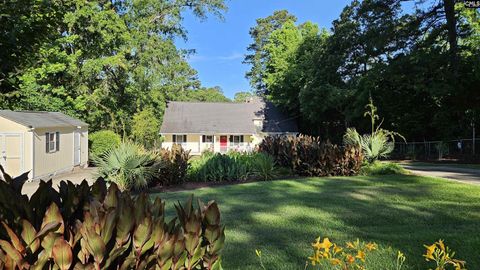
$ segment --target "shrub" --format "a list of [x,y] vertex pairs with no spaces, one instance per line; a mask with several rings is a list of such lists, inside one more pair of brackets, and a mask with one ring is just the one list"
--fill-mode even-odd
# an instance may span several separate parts
[[382,130],[378,130],[371,134],[360,135],[354,128],[348,128],[344,136],[344,144],[349,145],[359,146],[363,151],[365,157],[367,161],[371,163],[376,161],[381,158],[387,158],[394,149],[394,142],[388,134]]
[[191,172],[189,178],[192,181],[214,182],[227,181],[239,181],[246,180],[248,177],[250,172],[248,160],[243,158],[243,154],[237,154],[233,153],[229,154],[223,154],[218,153],[214,154],[209,154],[203,155],[193,163]]
[[112,131],[108,130],[102,130],[93,133],[89,135],[89,139],[90,157],[92,159],[100,156],[107,151],[120,145],[121,141],[121,136]]
[[370,116],[371,126],[371,134],[360,135],[355,128],[348,128],[343,138],[344,145],[360,147],[363,151],[364,156],[369,163],[374,162],[379,159],[388,157],[391,152],[393,152],[395,145],[395,135],[405,140],[405,138],[399,133],[387,130],[381,128],[381,123],[376,127],[376,120],[380,119],[376,113],[377,109],[374,105],[371,97],[369,102],[366,106],[367,110],[363,116]]
[[360,174],[365,175],[385,175],[402,174],[406,174],[407,172],[402,166],[396,163],[390,162],[381,162],[377,161],[369,164],[365,164],[362,168],[361,167]]
[[162,166],[159,172],[156,176],[152,183],[154,185],[168,186],[169,185],[179,184],[185,181],[189,166],[190,151],[185,150],[179,145],[175,144],[169,149],[162,149],[160,152],[160,157],[162,161]]
[[144,193],[133,198],[130,194],[119,190],[116,184],[112,183],[108,189],[105,182],[100,179],[90,187],[85,180],[80,186],[69,182],[61,182],[59,192],[52,188],[52,182],[41,182],[38,190],[29,198],[21,194],[24,179],[15,179],[5,176],[7,182],[0,181],[0,214],[2,218],[2,225],[0,231],[0,269],[173,269],[221,269],[220,253],[223,248],[225,238],[224,229],[220,222],[220,213],[216,202],[210,202],[206,205],[200,202],[194,208],[192,196],[184,205],[176,204],[176,217],[166,223],[165,202],[157,197],[153,203]]
[[224,154],[218,153],[214,154],[209,152],[203,154],[198,158],[192,161],[188,179],[192,181],[212,182],[229,181],[243,181],[253,179],[269,180],[275,178],[277,174],[276,172],[277,168],[274,159],[265,153],[250,153],[234,152],[235,151]]
[[297,137],[291,136],[270,136],[265,138],[259,146],[259,151],[271,155],[279,166],[290,168],[295,174],[306,176],[328,176],[353,175],[359,172],[363,159],[362,153],[359,147],[355,146],[347,146],[341,147],[328,142],[323,142],[317,137],[301,135]]
[[139,190],[147,187],[151,181],[159,171],[161,164],[160,160],[157,154],[147,151],[137,144],[127,142],[121,144],[115,148],[111,149],[99,156],[94,157],[94,161],[98,167],[98,176],[106,179],[107,181],[116,183],[121,190],[127,190],[134,189]]
[[274,178],[278,175],[275,161],[272,156],[269,155],[264,153],[260,153],[253,155],[253,174],[260,179],[265,181],[270,180]]
[[148,108],[136,113],[133,117],[131,138],[136,142],[141,144],[148,149],[154,148],[160,144],[161,138],[159,134],[160,126],[161,124],[153,108]]

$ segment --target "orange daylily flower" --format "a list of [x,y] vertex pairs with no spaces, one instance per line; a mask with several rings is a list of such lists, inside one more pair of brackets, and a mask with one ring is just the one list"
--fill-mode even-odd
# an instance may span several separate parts
[[335,244],[333,246],[333,250],[335,254],[340,252],[344,249],[340,247]]
[[435,252],[436,248],[437,248],[435,243],[429,246],[425,245],[426,249],[426,254],[422,255],[426,258],[427,262],[429,260],[434,260],[433,253]]
[[311,245],[317,249],[323,249],[328,250],[333,245],[330,241],[329,238],[324,238],[323,242],[320,243],[320,238],[317,238],[317,242]]
[[362,262],[365,262],[365,252],[364,252],[360,250],[357,252],[356,258],[360,259]]
[[445,246],[443,242],[443,240],[439,240],[437,243],[439,247],[441,250],[445,250]]
[[374,243],[368,242],[370,243],[368,243],[364,246],[368,249],[367,250],[371,251],[377,249],[377,245]]
[[340,265],[341,264],[341,260],[336,258],[332,258],[334,259],[331,259],[331,263],[333,266]]
[[349,264],[353,264],[355,261],[355,257],[351,256],[353,255],[348,254],[346,258],[346,259]]
[[355,247],[353,243],[351,242],[347,242],[346,245],[346,247],[351,249],[355,249]]

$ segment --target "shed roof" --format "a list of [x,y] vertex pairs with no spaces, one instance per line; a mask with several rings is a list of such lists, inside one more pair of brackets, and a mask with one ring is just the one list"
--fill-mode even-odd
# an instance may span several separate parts
[[17,123],[27,127],[34,128],[40,128],[63,127],[81,127],[88,126],[88,124],[82,121],[66,115],[62,113],[58,112],[32,111],[22,111],[0,110],[0,116]]
[[271,103],[262,101],[258,99],[250,102],[240,103],[235,103],[195,102],[168,102],[160,132],[164,134],[179,133],[193,133],[202,134],[215,133],[238,134],[255,134],[259,131],[254,123],[254,119],[263,120],[263,132],[276,132],[280,133],[289,132],[297,132],[298,130],[294,119],[285,117],[283,113]]

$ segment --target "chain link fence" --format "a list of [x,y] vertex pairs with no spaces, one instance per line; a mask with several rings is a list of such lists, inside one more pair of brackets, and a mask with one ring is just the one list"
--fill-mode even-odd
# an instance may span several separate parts
[[471,139],[464,139],[444,141],[407,142],[395,142],[395,148],[390,157],[392,159],[428,160],[456,159],[457,160],[473,161],[480,160],[480,138],[476,138],[475,140]]

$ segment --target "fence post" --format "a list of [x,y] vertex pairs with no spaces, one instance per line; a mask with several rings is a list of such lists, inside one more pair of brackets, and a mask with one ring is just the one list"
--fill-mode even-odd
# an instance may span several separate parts
[[472,140],[472,151],[474,157],[475,155],[475,135],[476,137],[475,130],[475,124],[472,120],[472,134],[473,132],[472,137],[473,135]]

